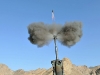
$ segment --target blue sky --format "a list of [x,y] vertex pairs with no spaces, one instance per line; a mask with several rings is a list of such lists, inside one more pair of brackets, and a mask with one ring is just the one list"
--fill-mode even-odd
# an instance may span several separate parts
[[0,0],[0,63],[6,64],[10,69],[15,70],[20,69],[29,70],[33,70],[39,68],[47,68],[47,69],[51,67],[51,60],[55,60],[54,45],[53,41],[47,46],[41,47],[43,48],[38,48],[37,46],[30,43],[28,39],[27,39],[29,35],[28,32],[27,27],[30,23],[37,22],[42,22],[50,24],[52,23],[51,14],[52,9],[54,10],[55,16],[55,22],[58,23],[63,24],[66,22],[81,21],[83,24],[82,31],[83,29],[83,35],[80,41],[75,45],[70,48],[67,47],[62,45],[58,42],[57,43],[58,48],[59,52],[59,59],[61,59],[65,57],[70,59],[73,64],[78,65],[85,65],[89,66],[87,67],[100,65],[100,41],[100,0]]

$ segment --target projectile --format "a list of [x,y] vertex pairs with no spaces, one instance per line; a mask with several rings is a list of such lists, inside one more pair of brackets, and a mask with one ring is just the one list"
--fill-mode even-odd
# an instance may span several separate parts
[[53,13],[53,10],[52,11]]
[[52,20],[54,20],[54,13],[52,9]]

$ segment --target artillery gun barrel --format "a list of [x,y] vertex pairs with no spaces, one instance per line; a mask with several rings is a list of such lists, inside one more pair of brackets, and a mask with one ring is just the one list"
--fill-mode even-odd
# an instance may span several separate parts
[[58,56],[58,49],[56,43],[56,41],[57,37],[55,35],[54,38],[55,48],[56,60],[57,62]]
[[56,60],[51,61],[52,67],[53,65],[53,75],[63,75],[63,69],[62,60],[59,60],[58,57],[58,49],[56,44],[57,36],[54,36],[55,49],[56,59]]

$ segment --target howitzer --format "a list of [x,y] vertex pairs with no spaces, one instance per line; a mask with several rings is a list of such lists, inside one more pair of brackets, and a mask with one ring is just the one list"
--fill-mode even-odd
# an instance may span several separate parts
[[55,35],[54,38],[55,48],[56,60],[51,61],[51,63],[53,67],[53,75],[64,75],[63,70],[63,65],[62,60],[59,60],[58,57],[58,49],[56,43],[56,41],[57,37]]

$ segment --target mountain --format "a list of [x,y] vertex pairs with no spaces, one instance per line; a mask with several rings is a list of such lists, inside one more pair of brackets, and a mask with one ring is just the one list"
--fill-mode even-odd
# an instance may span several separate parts
[[[71,63],[71,61],[67,58],[63,58],[62,63],[63,61],[63,67],[64,75],[100,75],[100,65],[98,66],[92,67],[88,67],[84,65],[82,66],[77,66]],[[35,70],[27,71],[25,71],[21,69],[14,71],[8,68],[9,67],[4,64],[0,64],[0,75],[53,75],[53,68],[52,67],[49,69],[40,69],[40,68]]]

